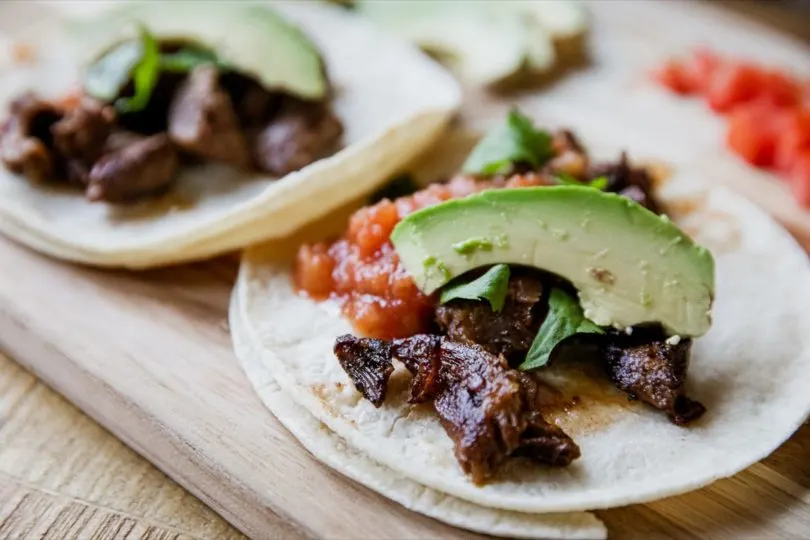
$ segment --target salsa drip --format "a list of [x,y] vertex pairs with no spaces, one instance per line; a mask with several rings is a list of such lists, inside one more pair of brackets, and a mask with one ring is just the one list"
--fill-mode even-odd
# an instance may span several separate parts
[[551,183],[550,178],[544,174],[529,173],[507,177],[500,177],[484,180],[469,176],[458,176],[443,184],[433,184],[410,195],[391,200],[383,199],[375,204],[359,209],[350,218],[347,233],[337,241],[303,245],[297,255],[294,274],[296,288],[316,299],[336,298],[341,302],[343,315],[351,321],[356,331],[367,336],[383,339],[407,337],[415,334],[429,332],[432,326],[436,299],[421,292],[401,264],[389,237],[398,222],[414,211],[452,199],[459,198],[487,189],[508,187],[513,188],[546,185]]

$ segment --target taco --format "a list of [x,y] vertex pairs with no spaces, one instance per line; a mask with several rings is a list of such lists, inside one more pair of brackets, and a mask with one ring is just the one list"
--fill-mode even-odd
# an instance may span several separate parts
[[367,458],[414,482],[479,506],[526,513],[573,512],[645,502],[695,489],[737,472],[770,454],[808,417],[810,399],[803,387],[810,374],[810,318],[805,307],[810,297],[810,266],[804,253],[784,230],[751,204],[723,189],[707,189],[686,166],[663,182],[654,169],[635,166],[624,153],[612,161],[598,163],[571,132],[548,133],[514,110],[505,123],[478,142],[455,177],[395,199],[383,199],[357,210],[331,228],[321,222],[286,244],[271,243],[245,251],[232,305],[241,323],[234,333],[252,335],[257,351],[236,350],[260,396],[268,392],[251,373],[268,371],[285,394]]
[[253,242],[282,235],[375,187],[438,136],[460,101],[460,91],[450,76],[424,56],[331,6],[281,3],[273,7],[251,4],[195,3],[130,4],[86,17],[44,22],[27,34],[37,45],[29,59],[0,75],[3,127],[0,137],[0,231],[49,255],[100,266],[146,267],[211,256]]

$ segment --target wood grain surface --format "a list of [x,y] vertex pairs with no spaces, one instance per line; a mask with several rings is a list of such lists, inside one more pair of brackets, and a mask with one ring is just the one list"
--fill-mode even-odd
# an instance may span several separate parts
[[[230,352],[225,315],[235,264],[233,258],[135,275],[75,268],[49,261],[0,239],[0,347],[110,430],[111,434],[5,356],[0,355],[0,538],[151,538],[241,538],[241,534],[201,501],[253,538],[356,537],[384,534],[391,537],[473,537],[410,513],[331,472],[310,458],[257,402]],[[810,453],[810,428],[805,427],[771,457],[732,478],[699,491],[653,503],[599,512],[615,538],[810,539]],[[769,7],[733,2],[735,8],[752,12],[810,39],[810,24],[798,17],[785,17]],[[350,500],[351,515],[337,515],[331,500]],[[180,487],[142,457],[146,457],[189,491]]]

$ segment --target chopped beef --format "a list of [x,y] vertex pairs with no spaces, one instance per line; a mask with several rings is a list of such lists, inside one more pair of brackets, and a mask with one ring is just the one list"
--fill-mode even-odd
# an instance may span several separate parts
[[14,173],[21,174],[34,183],[42,183],[56,179],[58,163],[53,152],[53,139],[50,128],[62,118],[62,112],[52,104],[38,98],[28,92],[10,103],[10,116],[0,134],[0,158],[5,166]]
[[439,326],[452,340],[479,344],[493,354],[502,354],[510,360],[515,360],[523,356],[529,349],[545,316],[546,305],[541,301],[544,289],[542,279],[538,273],[519,272],[515,269],[509,281],[507,293],[503,309],[499,312],[493,311],[489,303],[475,300],[458,299],[443,305],[438,305],[436,309],[436,319]]
[[203,65],[194,69],[177,90],[168,112],[168,133],[172,141],[186,152],[211,160],[224,162],[246,169],[250,164],[250,157],[245,137],[240,127],[230,96],[220,87],[218,69],[212,65]]
[[[385,392],[392,356],[398,358],[413,375],[410,403],[423,403],[431,400],[442,425],[454,443],[456,457],[464,471],[478,484],[486,482],[509,456],[523,456],[555,466],[566,466],[580,455],[579,448],[562,430],[545,422],[539,412],[537,396],[538,388],[531,378],[509,368],[504,357],[492,354],[478,345],[453,341],[445,337],[430,335],[419,335],[393,341],[389,347],[382,346],[383,341],[358,338],[346,335],[339,338],[335,348],[340,361],[360,392],[377,406]],[[366,370],[358,369],[365,361],[371,364]],[[375,386],[369,391],[370,380]]]
[[[167,131],[169,110],[179,86],[186,78],[186,74],[178,73],[161,72],[155,87],[145,108],[141,110],[120,114],[118,123],[120,128],[143,135],[153,135]],[[131,96],[133,92],[132,82],[123,91],[121,96]]]
[[271,92],[263,88],[258,82],[239,73],[233,71],[229,71],[220,75],[220,83],[230,97],[235,109],[238,120],[243,129],[248,133],[266,125],[278,110],[282,102],[282,94],[277,92]]
[[142,138],[105,155],[97,161],[90,171],[89,182],[86,194],[89,199],[94,201],[123,202],[132,201],[142,197],[161,193],[168,189],[175,180],[178,163],[177,153],[166,134],[158,134]]
[[678,425],[684,425],[700,417],[705,411],[705,406],[686,397],[684,387],[691,345],[691,340],[685,339],[676,344],[670,344],[663,340],[653,340],[645,342],[628,337],[613,337],[605,347],[605,358],[608,375],[617,388],[628,394],[633,399],[638,399],[666,413],[671,421]]
[[278,115],[257,135],[253,144],[253,159],[257,166],[264,171],[280,176],[298,170],[328,154],[336,148],[343,130],[340,122],[324,104],[294,100],[289,100]]
[[546,171],[553,175],[566,174],[578,179],[584,179],[589,165],[589,159],[586,151],[579,141],[571,131],[565,130],[560,130],[554,136],[552,141],[555,157],[551,159],[545,167]]
[[618,193],[637,202],[648,209],[658,214],[662,213],[662,206],[655,197],[653,191],[652,180],[646,169],[632,167],[628,161],[627,154],[623,152],[618,162],[614,163],[597,165],[588,173],[591,180],[604,175],[608,180],[607,191]]
[[51,129],[55,149],[64,159],[77,160],[86,167],[96,161],[104,151],[105,142],[116,121],[116,114],[114,108],[94,99],[85,97],[81,101],[78,106],[67,112],[65,116],[53,125]]
[[357,388],[375,407],[379,407],[384,401],[387,388],[387,381],[393,371],[391,360],[391,343],[382,340],[372,339],[358,339],[350,335],[345,335],[337,338],[334,348],[334,352],[343,368],[352,380]]
[[559,427],[546,421],[539,412],[543,400],[540,395],[540,386],[531,375],[521,372],[515,372],[519,375],[523,402],[527,404],[527,410],[525,414],[528,425],[521,435],[520,446],[512,455],[529,457],[536,461],[554,466],[566,466],[580,456],[580,449],[570,437]]

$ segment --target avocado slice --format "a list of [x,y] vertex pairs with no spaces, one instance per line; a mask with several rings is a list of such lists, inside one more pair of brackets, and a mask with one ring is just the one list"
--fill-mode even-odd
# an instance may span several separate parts
[[453,200],[415,212],[401,221],[390,236],[402,263],[423,292],[430,294],[455,277],[477,267],[501,263],[531,266],[554,273],[568,280],[576,287],[586,317],[601,326],[627,327],[648,322],[659,322],[671,335],[698,336],[709,330],[714,289],[714,261],[708,250],[696,244],[665,216],[658,216],[636,203],[618,195],[580,186],[545,187],[489,190],[461,199]]
[[357,3],[358,12],[397,35],[414,43],[450,67],[465,80],[477,84],[496,84],[526,69],[546,71],[553,66],[556,55],[553,44],[553,36],[532,17],[524,16],[519,3],[503,3],[484,1],[461,3],[454,0],[435,0],[420,2],[405,0],[364,0]]
[[69,30],[83,60],[88,63],[130,38],[135,39],[138,24],[142,25],[161,41],[192,43],[214,52],[219,60],[230,68],[254,78],[268,90],[279,90],[305,99],[319,99],[326,95],[328,86],[320,55],[314,44],[296,27],[268,7],[252,4],[209,2],[163,2],[159,4],[136,3],[109,10],[92,20],[75,21]]

